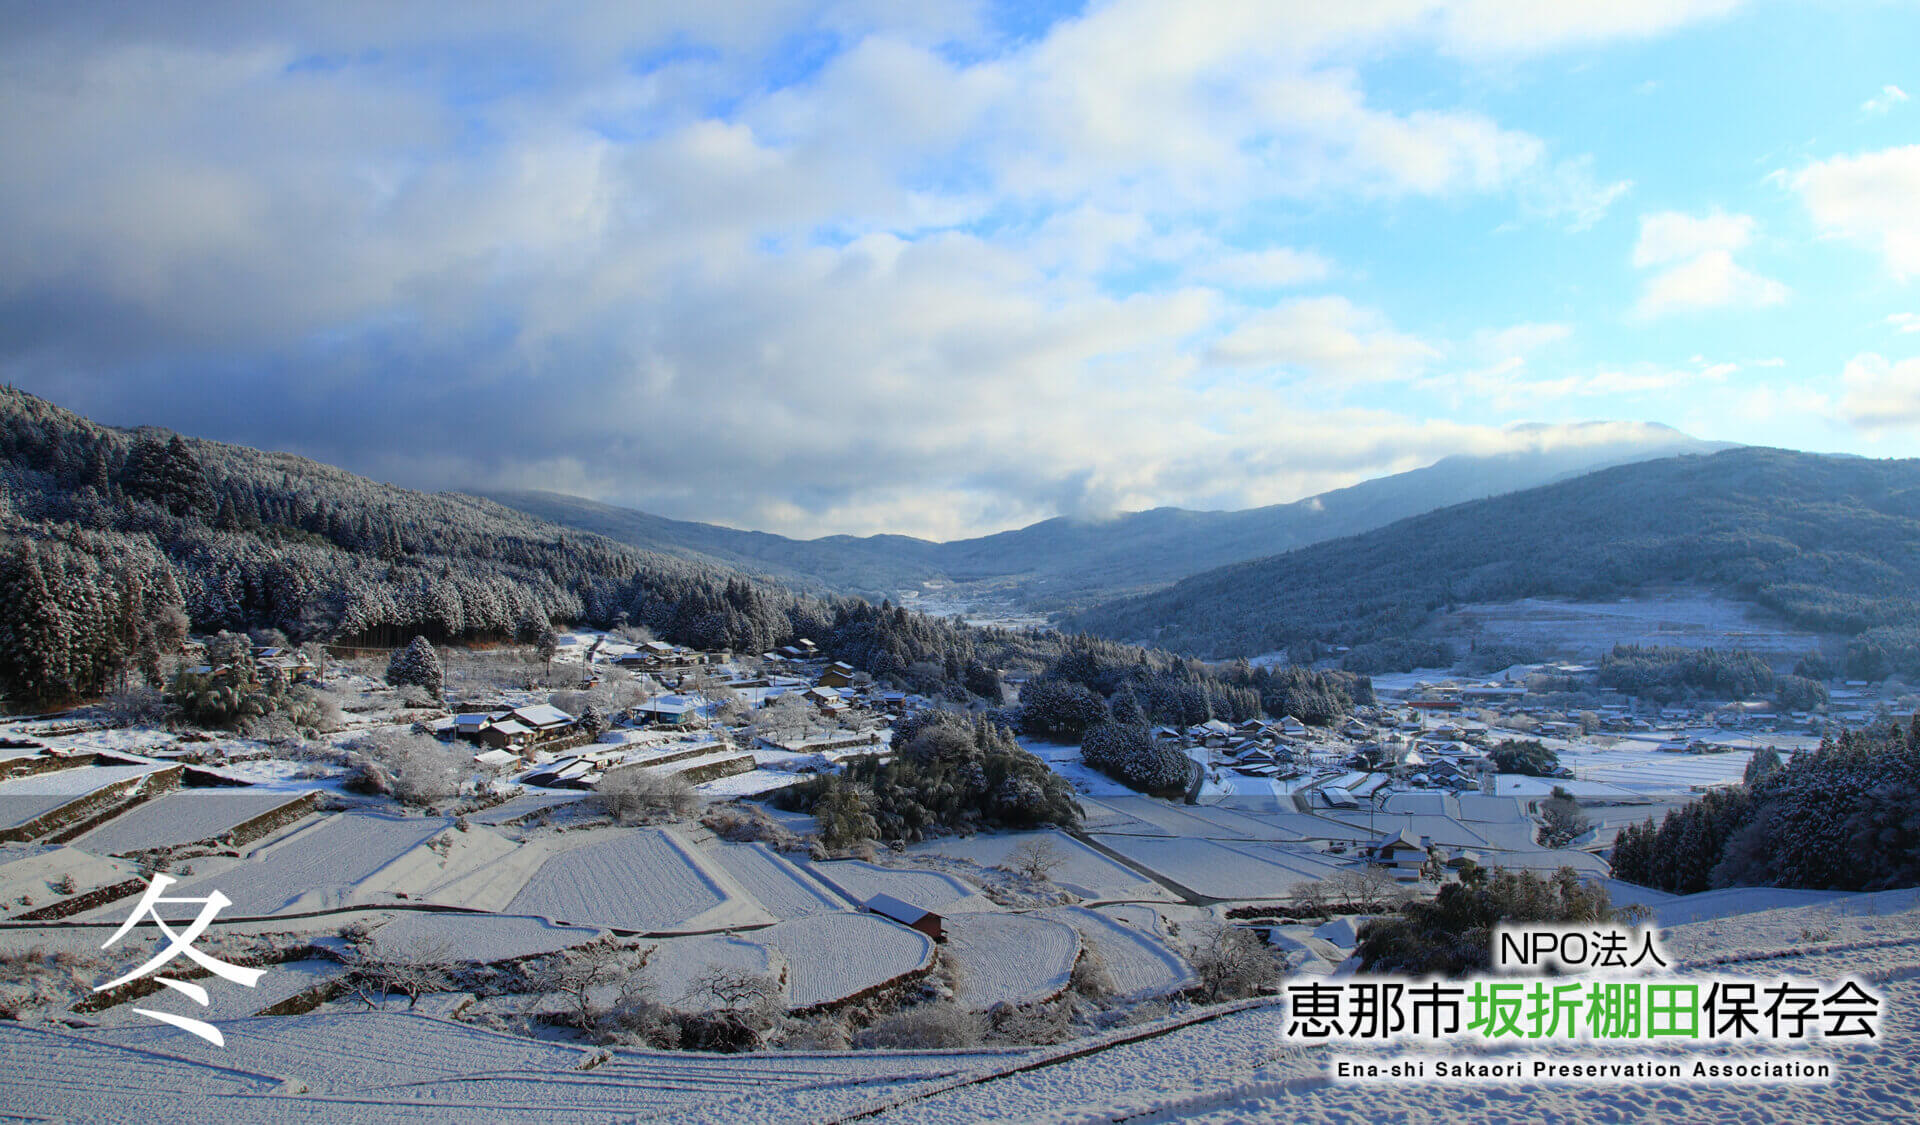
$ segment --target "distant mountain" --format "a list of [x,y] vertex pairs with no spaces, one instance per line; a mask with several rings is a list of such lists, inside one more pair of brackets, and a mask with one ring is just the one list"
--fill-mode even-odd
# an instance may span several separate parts
[[1161,647],[1209,656],[1252,655],[1308,641],[1353,645],[1414,636],[1436,611],[1461,603],[1500,602],[1535,596],[1609,597],[1663,582],[1696,584],[1779,612],[1795,625],[1821,632],[1860,635],[1848,657],[1863,674],[1920,664],[1920,460],[1876,460],[1743,448],[1614,467],[1551,485],[1441,509],[1365,533],[1195,575],[1163,590],[1108,602],[1068,619],[1073,627],[1116,638],[1148,638]]
[[1586,427],[1523,427],[1520,432],[1538,441],[1534,449],[1488,456],[1452,456],[1424,468],[1373,480],[1287,504],[1230,512],[1160,508],[1097,520],[1058,518],[994,535],[941,543],[902,536],[832,537],[804,540],[674,520],[548,492],[492,493],[491,499],[545,519],[653,550],[760,571],[783,581],[833,591],[895,596],[929,582],[950,584],[959,598],[990,598],[1036,609],[1070,608],[1166,585],[1193,573],[1379,527],[1436,508],[1543,484],[1617,464],[1727,448],[1663,426],[1596,423]]

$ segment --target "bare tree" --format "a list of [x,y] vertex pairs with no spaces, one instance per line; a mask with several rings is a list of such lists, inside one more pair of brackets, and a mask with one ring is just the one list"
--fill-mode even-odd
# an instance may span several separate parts
[[595,788],[596,800],[603,809],[621,823],[647,823],[659,820],[682,820],[695,815],[701,807],[701,800],[691,785],[678,774],[664,774],[643,766],[630,766],[606,772]]
[[348,961],[347,987],[370,1008],[378,1006],[394,993],[408,996],[410,1011],[422,995],[449,989],[452,985],[452,967],[457,958],[451,944],[446,941],[417,937],[397,951],[384,955],[373,950],[367,942],[358,943]]
[[1001,866],[1005,869],[1018,873],[1036,882],[1048,881],[1054,871],[1064,864],[1066,857],[1062,855],[1051,839],[1045,836],[1037,836],[1028,839],[1013,850]]
[[526,975],[526,990],[536,995],[558,995],[566,998],[572,1008],[573,1024],[583,1030],[597,1030],[609,1008],[601,1006],[599,994],[611,985],[619,988],[613,1008],[625,1007],[646,993],[651,985],[644,970],[650,951],[623,945],[608,937],[552,954]]
[[1285,963],[1257,932],[1246,928],[1214,923],[1201,930],[1188,956],[1209,1000],[1235,999],[1265,991],[1278,983],[1284,974]]
[[699,1004],[709,1017],[705,1022],[707,1037],[719,1043],[758,1047],[781,1025],[786,1009],[784,987],[780,977],[735,966],[709,964],[690,984],[683,998],[684,1002]]
[[1331,895],[1350,910],[1365,913],[1376,913],[1395,906],[1407,897],[1407,892],[1382,868],[1370,864],[1362,867],[1343,869],[1328,880]]

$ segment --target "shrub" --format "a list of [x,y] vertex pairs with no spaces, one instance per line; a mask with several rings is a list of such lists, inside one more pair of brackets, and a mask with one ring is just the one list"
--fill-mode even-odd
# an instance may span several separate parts
[[1530,872],[1491,871],[1471,866],[1463,869],[1461,881],[1443,886],[1434,900],[1405,902],[1396,916],[1371,921],[1362,930],[1356,952],[1363,972],[1458,976],[1491,970],[1493,928],[1504,923],[1594,923],[1616,919],[1605,886],[1583,883],[1573,868],[1563,867],[1546,880]]
[[363,792],[390,794],[408,805],[427,805],[457,795],[470,769],[465,754],[451,750],[437,740],[408,730],[386,729],[369,734],[353,742],[350,748],[357,758],[355,774],[348,786]]
[[1206,998],[1212,1001],[1236,999],[1271,990],[1284,975],[1285,963],[1258,932],[1247,928],[1222,924],[1209,924],[1200,930],[1188,954]]
[[595,800],[602,809],[622,824],[637,824],[688,819],[700,809],[701,801],[691,784],[677,774],[663,774],[642,766],[630,766],[606,772],[595,788]]
[[985,1036],[987,1028],[985,1017],[949,1000],[906,1008],[882,1019],[854,1036],[853,1046],[864,1049],[947,1049],[977,1046]]
[[1543,824],[1542,842],[1553,848],[1564,847],[1591,827],[1591,823],[1569,791],[1562,787],[1555,786],[1549,799],[1542,803],[1541,810]]
[[890,761],[867,755],[846,761],[841,775],[826,774],[778,792],[772,799],[780,807],[811,811],[819,820],[822,840],[833,848],[864,839],[920,840],[930,833],[970,832],[983,828],[1033,828],[1049,824],[1072,826],[1081,814],[1068,782],[1018,745],[1005,729],[989,721],[943,711],[904,724],[894,737],[898,752]]

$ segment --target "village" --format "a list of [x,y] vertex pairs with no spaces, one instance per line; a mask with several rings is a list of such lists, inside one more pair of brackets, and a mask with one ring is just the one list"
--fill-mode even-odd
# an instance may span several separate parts
[[[1379,684],[1377,699],[1329,729],[1288,716],[1151,731],[1194,763],[1185,795],[1145,796],[1084,765],[1077,746],[1020,740],[1073,786],[1083,817],[1073,829],[938,837],[835,852],[821,848],[812,818],[768,804],[767,796],[858,756],[890,754],[893,726],[938,702],[876,682],[803,641],[752,658],[582,630],[557,636],[552,651],[446,652],[444,698],[384,683],[382,656],[263,644],[213,664],[206,642],[189,644],[180,674],[304,686],[338,703],[340,724],[318,744],[115,723],[79,712],[0,725],[0,954],[16,966],[60,963],[9,987],[10,1051],[48,1034],[101,1052],[154,1044],[155,1026],[137,1004],[227,1028],[231,1044],[263,1044],[268,1023],[299,1030],[303,1041],[428,1018],[431,1042],[448,1035],[560,1045],[615,1043],[612,1063],[672,1076],[690,1048],[774,1050],[862,1083],[931,1081],[887,1070],[888,1047],[965,1046],[1018,1058],[1064,1038],[1198,1018],[1223,996],[1259,994],[1221,963],[1222,934],[1253,934],[1277,979],[1342,972],[1367,918],[1434,891],[1470,867],[1575,874],[1656,915],[1685,899],[1611,880],[1606,854],[1616,831],[1738,780],[1759,735],[1788,754],[1818,739],[1774,724],[1732,724],[1726,708],[1566,710],[1534,703],[1524,683],[1419,678]],[[184,899],[217,891],[231,904],[209,931],[219,948],[268,969],[259,989],[224,988],[208,1005],[151,988],[96,997],[83,986],[153,947],[98,948],[158,874]],[[319,1092],[351,1090],[320,1050],[309,1058],[261,1057],[257,1068]],[[453,766],[437,791],[408,793],[403,782],[424,746]],[[1497,748],[1525,740],[1554,752],[1552,768],[1502,773]],[[662,1112],[703,1106],[712,1088],[667,1080],[654,1095]],[[1552,839],[1545,807],[1557,795],[1580,805],[1578,832]],[[802,1072],[764,1060],[752,1081],[792,1087]],[[806,1111],[860,1103],[875,1090],[838,1087]],[[934,1011],[968,1030],[923,1026]],[[645,991],[617,986],[618,965]]]

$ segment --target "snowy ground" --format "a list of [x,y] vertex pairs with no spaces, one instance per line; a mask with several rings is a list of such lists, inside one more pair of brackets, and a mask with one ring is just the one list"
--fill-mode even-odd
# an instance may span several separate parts
[[598,925],[639,932],[749,925],[775,920],[683,843],[662,829],[612,830],[605,839],[557,854],[547,860],[508,905],[507,912],[538,915],[558,921]]
[[876,895],[887,894],[925,910],[944,912],[981,908],[979,888],[958,877],[939,872],[884,867],[858,860],[844,860],[809,864],[809,872],[830,887],[839,891],[853,904],[864,903]]
[[168,792],[119,816],[73,841],[74,846],[105,854],[121,854],[132,851],[189,844],[214,839],[243,822],[265,814],[296,799],[282,792],[263,792],[247,789],[195,789]]
[[1111,914],[1080,907],[1064,907],[1043,912],[1044,916],[1070,924],[1081,934],[1083,945],[1097,951],[1113,980],[1117,996],[1159,996],[1185,989],[1195,978],[1190,966],[1159,937],[1157,919],[1139,919],[1147,925],[1132,925]]
[[1434,628],[1462,641],[1470,637],[1484,644],[1517,645],[1535,649],[1545,656],[1589,659],[1617,644],[1630,644],[1749,650],[1785,667],[1800,656],[1821,646],[1822,636],[1796,628],[1758,607],[1721,598],[1703,590],[1676,588],[1636,597],[1600,602],[1534,598],[1499,604],[1469,604],[1438,617]]
[[962,838],[942,838],[910,846],[907,855],[932,854],[965,860],[985,868],[1003,865],[1016,850],[1032,840],[1043,840],[1060,862],[1049,874],[1049,881],[1085,900],[1122,899],[1168,899],[1168,893],[1156,883],[1061,832],[986,834]]
[[934,943],[924,935],[871,914],[820,914],[794,919],[752,934],[753,939],[779,950],[789,966],[789,1002],[795,1009],[832,1002],[885,983],[924,967],[933,956]]
[[805,865],[792,861],[761,843],[748,844],[719,844],[708,847],[708,854],[715,859],[768,911],[783,920],[850,909],[850,904],[804,870]]
[[985,1010],[1003,1002],[1017,1005],[1051,998],[1066,988],[1081,945],[1078,930],[1064,922],[1037,915],[977,913],[947,918],[944,954],[959,966],[956,1000],[975,1010]]

